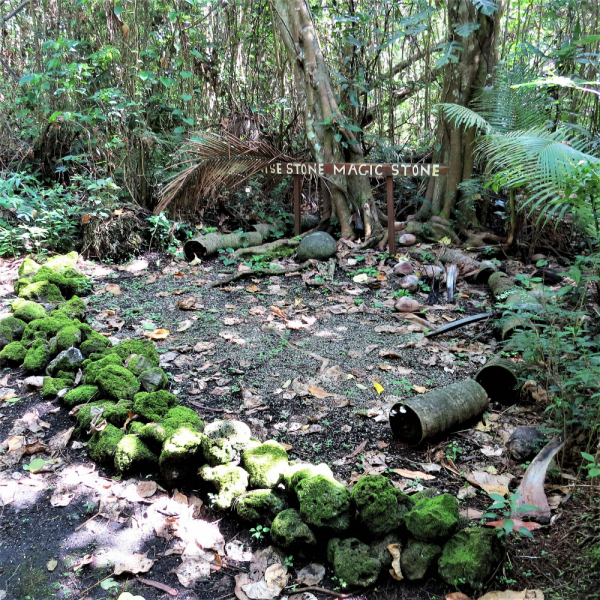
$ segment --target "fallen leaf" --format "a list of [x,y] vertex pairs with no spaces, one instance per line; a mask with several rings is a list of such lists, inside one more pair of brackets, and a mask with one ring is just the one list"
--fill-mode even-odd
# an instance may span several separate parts
[[333,396],[333,394],[327,392],[321,388],[319,387],[312,386],[308,386],[308,390],[310,394],[314,397],[321,399]]
[[246,573],[242,573],[235,576],[235,588],[234,592],[236,597],[240,600],[249,600],[248,596],[245,593],[242,588],[244,586],[252,583],[250,576]]
[[539,523],[528,521],[530,522],[525,522],[521,520],[515,519],[505,519],[486,523],[486,526],[495,527],[506,529],[505,524],[513,526],[509,531],[517,530],[523,527],[529,531],[533,531],[542,527]]
[[352,278],[352,280],[356,283],[365,283],[367,282],[369,278],[367,274],[365,273],[360,273]]
[[490,446],[484,445],[484,446],[480,448],[480,451],[486,456],[492,457],[501,456],[503,452],[502,448],[494,448]]
[[307,586],[313,586],[318,584],[325,576],[325,568],[322,564],[312,563],[299,570],[297,574],[296,581]]
[[484,514],[482,511],[475,509],[467,508],[460,510],[460,514],[469,520],[476,520],[478,521],[483,518]]
[[177,329],[177,332],[182,332],[186,331],[192,327],[195,321],[188,319],[180,322]]
[[157,486],[156,482],[152,481],[142,481],[137,484],[136,489],[137,494],[142,498],[146,498],[150,497],[155,494],[158,486]]
[[246,289],[247,292],[251,293],[255,293],[259,291],[260,289],[259,287],[253,284],[251,285],[249,285]]
[[134,596],[129,592],[123,592],[118,598],[117,600],[145,600],[145,598],[139,595]]
[[432,475],[418,471],[413,471],[399,468],[397,469],[393,469],[393,471],[403,477],[410,479],[420,479],[425,481],[434,480],[437,478]]
[[176,306],[181,310],[193,310],[196,304],[196,300],[195,296],[186,296],[188,297],[181,298],[177,301]]
[[423,394],[428,392],[429,390],[426,388],[422,386],[420,386],[415,385],[411,387],[413,388],[412,389],[418,393]]
[[57,487],[54,491],[50,500],[50,504],[54,507],[61,507],[68,506],[73,499],[75,494],[64,488]]
[[459,489],[457,493],[457,499],[462,500],[470,498],[474,498],[476,495],[476,488],[472,486],[468,485]]
[[166,339],[169,335],[170,331],[167,329],[159,329],[152,332],[144,332],[144,336],[148,337],[152,339],[159,340]]
[[374,382],[374,387],[378,394],[381,394],[384,390],[383,386],[377,382]]
[[172,596],[178,596],[177,590],[163,583],[138,577],[136,580],[144,584],[158,589],[167,593]]
[[463,593],[459,592],[454,592],[450,593],[445,596],[445,600],[470,600],[470,598]]
[[181,585],[187,588],[193,587],[198,580],[202,578],[208,578],[210,574],[210,562],[204,560],[190,559],[185,561],[174,571]]
[[479,598],[478,600],[544,600],[544,595],[542,591],[538,589],[533,590],[526,590],[521,592],[517,592],[508,590],[504,591],[497,591],[489,592]]
[[46,566],[47,570],[51,572],[55,570],[58,564],[58,562],[56,559],[52,559],[50,560],[49,560]]
[[131,263],[124,268],[124,271],[132,273],[132,272],[136,272],[144,270],[148,268],[149,264],[147,260],[143,259],[136,259]]
[[401,545],[398,543],[387,545],[388,550],[391,554],[393,559],[392,562],[392,569],[389,571],[393,578],[398,581],[402,581],[404,578],[402,574],[400,563],[401,551]]
[[278,564],[273,564],[265,569],[264,578],[260,581],[250,583],[242,586],[242,589],[251,600],[269,600],[278,596],[284,588],[289,578],[286,565]]
[[40,440],[36,440],[35,442],[23,446],[23,455],[32,455],[40,452],[44,452],[50,448]]
[[75,573],[77,571],[84,566],[91,564],[93,560],[93,555],[89,554],[85,555],[74,564],[72,568]]
[[71,427],[71,428],[61,431],[56,434],[48,440],[48,444],[49,448],[55,451],[61,450],[66,447],[71,437],[75,427]]
[[488,432],[492,429],[492,425],[489,419],[485,418],[484,420],[479,422],[474,428],[475,430],[483,432]]
[[197,342],[193,348],[193,351],[197,353],[207,352],[215,347],[215,344],[211,342]]
[[116,284],[110,284],[106,286],[105,291],[114,294],[112,295],[117,295],[121,294],[120,286]]
[[239,540],[234,540],[225,545],[225,549],[226,555],[233,560],[241,562],[249,562],[253,560],[253,554],[251,550],[244,550],[244,543]]
[[504,475],[494,475],[481,471],[472,471],[466,477],[467,481],[472,484],[483,489],[489,494],[497,494],[505,496],[509,493],[508,485],[512,479],[512,476]]
[[125,572],[136,574],[137,573],[144,573],[150,570],[155,561],[151,559],[147,558],[146,554],[138,554],[140,553],[128,556],[117,561],[115,565],[114,574],[119,575]]

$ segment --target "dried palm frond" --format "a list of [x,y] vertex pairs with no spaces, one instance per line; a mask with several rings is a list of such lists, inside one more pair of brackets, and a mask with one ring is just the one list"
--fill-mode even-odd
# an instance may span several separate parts
[[184,148],[184,152],[191,157],[170,167],[189,165],[185,169],[173,177],[160,194],[159,202],[154,212],[158,214],[174,203],[180,211],[194,211],[200,200],[220,188],[232,189],[240,185],[272,163],[294,161],[291,157],[285,155],[271,145],[263,141],[242,140],[228,133],[217,134],[213,133],[203,133],[190,139]]

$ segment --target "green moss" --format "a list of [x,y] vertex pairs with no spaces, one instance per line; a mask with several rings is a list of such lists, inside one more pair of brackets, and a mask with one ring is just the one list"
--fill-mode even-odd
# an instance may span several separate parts
[[368,545],[361,542],[355,538],[350,538],[342,540],[335,538],[329,541],[327,550],[328,558],[332,564],[336,575],[340,581],[344,582],[347,587],[360,587],[365,588],[374,584],[378,577],[381,570],[381,564],[379,560],[371,555],[371,550]]
[[100,371],[104,368],[110,365],[122,366],[122,359],[115,354],[109,354],[109,355],[98,360],[94,361],[87,359],[83,364],[84,375],[83,382],[89,385],[93,385],[96,383],[96,379]]
[[277,514],[272,523],[270,532],[274,543],[278,546],[288,549],[299,549],[316,544],[316,538],[309,526],[303,522],[300,514],[298,510],[292,508],[281,511]]
[[153,393],[142,392],[135,394],[133,408],[137,415],[143,420],[154,422],[160,421],[167,415],[168,411],[178,403],[177,397],[163,390],[152,392]]
[[240,467],[225,465],[221,465],[214,467],[206,466],[201,469],[199,473],[200,477],[205,481],[213,483],[219,493],[211,496],[214,507],[225,510],[230,508],[236,498],[245,492],[248,484],[248,474]]
[[68,269],[74,269],[76,265],[79,256],[77,252],[74,251],[63,255],[57,255],[52,257],[48,259],[44,265],[45,267],[50,268],[53,272],[60,273],[64,273]]
[[56,335],[61,328],[74,325],[79,325],[79,322],[70,319],[63,315],[58,315],[35,320],[28,323],[23,334],[23,343],[34,339],[36,333],[43,333],[46,337]]
[[132,412],[131,401],[120,401],[114,406],[109,408],[105,411],[104,416],[108,422],[118,427],[123,427],[125,423],[130,416],[130,412]]
[[43,306],[35,302],[25,300],[18,298],[11,304],[15,317],[16,317],[27,323],[34,320],[46,317],[46,311]]
[[247,425],[238,421],[216,421],[204,427],[205,436],[202,443],[202,447],[206,461],[213,466],[220,464],[226,464],[232,461],[244,450],[252,445],[251,440],[251,432]]
[[156,462],[158,458],[138,436],[128,434],[124,436],[119,442],[117,446],[114,458],[115,468],[121,473],[126,472],[134,468],[140,468],[149,463]]
[[448,537],[455,532],[459,521],[459,504],[457,499],[449,494],[442,494],[434,498],[423,498],[417,501],[412,510],[405,515],[405,520],[407,528],[414,538],[421,541],[434,541]]
[[205,427],[203,420],[198,415],[195,411],[189,408],[181,406],[175,406],[166,413],[163,423],[164,426],[176,429],[180,426],[185,424],[194,426],[198,431],[203,432]]
[[8,342],[19,341],[21,340],[27,324],[22,320],[13,316],[10,316],[0,320],[0,336],[4,337]]
[[[111,344],[107,338],[96,332],[92,331],[86,335],[86,340],[81,344],[80,348],[84,356],[88,357],[92,354],[100,351],[105,348],[109,347]],[[120,358],[116,354],[117,358]]]
[[31,274],[35,274],[40,267],[40,265],[30,258],[25,258],[19,268],[18,273],[20,277],[25,277]]
[[245,450],[242,455],[242,465],[249,474],[249,483],[251,487],[262,488],[275,488],[283,479],[284,474],[288,466],[288,456],[286,451],[280,444],[273,440],[269,440],[264,443],[259,445],[254,448]]
[[59,352],[67,349],[71,347],[77,347],[81,344],[82,335],[80,330],[77,326],[74,325],[70,326],[64,327],[56,334],[56,347]]
[[92,411],[100,413],[99,421],[103,420],[105,411],[110,408],[116,406],[115,402],[108,400],[98,400],[81,406],[77,414],[77,424],[75,432],[79,435],[87,434],[90,428],[92,419]]
[[144,428],[145,426],[144,424],[138,421],[133,421],[129,423],[128,428],[128,433],[138,435],[143,442],[144,440],[139,435]]
[[140,386],[147,392],[153,392],[165,389],[168,384],[168,379],[166,374],[162,368],[158,367],[154,367],[143,372],[139,377]]
[[66,270],[62,273],[55,272],[47,266],[43,265],[32,278],[33,283],[46,281],[58,287],[63,295],[70,297],[77,293],[84,292],[87,286],[87,279],[83,274],[73,269]]
[[46,373],[51,376],[58,376],[58,372],[63,371],[67,373],[77,370],[83,362],[83,357],[81,353],[77,348],[72,347],[59,353],[49,364],[46,369]]
[[439,545],[420,541],[411,540],[401,554],[401,570],[405,578],[411,581],[423,579],[431,568],[435,563],[443,550]]
[[175,432],[176,428],[172,428],[163,424],[165,423],[155,423],[155,422],[144,424],[138,421],[142,426],[138,434],[140,438],[150,446],[153,447],[161,447],[167,438],[171,436]]
[[447,583],[456,587],[470,586],[475,589],[481,589],[501,564],[503,556],[503,545],[495,530],[480,528],[470,528],[455,534],[445,545],[441,556],[438,562],[438,571],[440,575]]
[[195,471],[200,463],[201,451],[202,435],[195,427],[185,425],[180,427],[172,434],[168,438],[163,445],[159,460],[159,464],[162,475],[168,483],[173,483],[180,479],[188,472]]
[[97,375],[95,382],[103,393],[111,397],[121,400],[133,399],[139,389],[140,385],[137,379],[133,374],[123,367],[116,365],[108,365],[100,370]]
[[69,391],[63,399],[64,402],[67,406],[70,409],[77,405],[86,403],[90,401],[95,397],[98,397],[99,389],[97,386],[87,385],[81,385]]
[[321,475],[303,479],[298,483],[296,491],[300,507],[300,512],[304,520],[310,525],[329,528],[340,532],[349,528],[351,519],[351,499],[350,494],[344,485]]
[[13,285],[15,294],[17,294],[18,295],[20,291],[30,285],[32,281],[31,278],[19,278]]
[[86,312],[86,303],[77,296],[73,296],[72,298],[58,305],[51,313],[51,315],[59,312],[67,316],[72,319],[77,319],[81,320],[84,319]]
[[109,423],[103,430],[94,432],[88,444],[88,451],[91,458],[95,461],[101,463],[110,463],[114,458],[118,444],[125,435],[120,429]]
[[25,286],[19,286],[18,296],[27,300],[32,300],[45,303],[63,302],[65,299],[57,286],[47,281],[38,281]]
[[72,387],[73,383],[72,379],[57,378],[49,377],[44,377],[43,382],[42,392],[42,396],[45,398],[56,396],[60,390],[66,389]]
[[130,339],[121,342],[116,346],[113,349],[124,361],[133,354],[145,356],[154,368],[159,366],[159,356],[154,344],[151,340],[136,340]]
[[21,364],[27,355],[27,350],[20,342],[16,341],[8,344],[0,351],[0,366],[7,364]]
[[141,355],[131,355],[125,365],[133,374],[139,377],[143,372],[153,368],[151,363],[145,356]]
[[319,475],[335,481],[333,473],[328,465],[324,463],[314,465],[307,463],[297,463],[295,464],[289,464],[284,475],[284,486],[290,491],[295,492],[299,483],[304,479]]
[[265,489],[257,489],[249,492],[238,498],[235,505],[236,511],[239,517],[245,521],[266,523],[270,525],[273,519],[281,512],[289,508],[284,494],[277,490]]
[[410,497],[394,487],[387,478],[382,475],[367,475],[359,480],[353,489],[351,495],[356,505],[360,518],[370,533],[375,536],[383,536],[395,530],[404,523],[404,515],[412,508],[414,503]]
[[30,373],[43,371],[50,361],[51,358],[48,346],[43,340],[36,340],[31,346],[27,352],[22,367],[25,372]]

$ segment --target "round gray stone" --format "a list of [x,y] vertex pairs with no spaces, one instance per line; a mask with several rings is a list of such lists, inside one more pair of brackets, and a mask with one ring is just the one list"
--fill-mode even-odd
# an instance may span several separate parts
[[301,262],[311,259],[322,260],[327,260],[335,255],[337,248],[336,242],[332,236],[325,232],[318,231],[310,234],[303,238],[297,250],[297,259]]

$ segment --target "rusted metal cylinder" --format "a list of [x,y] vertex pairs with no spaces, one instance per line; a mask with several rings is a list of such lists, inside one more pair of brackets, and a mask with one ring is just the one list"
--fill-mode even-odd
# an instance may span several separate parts
[[451,430],[472,419],[482,414],[488,406],[489,402],[488,396],[484,388],[471,378],[452,384],[445,388],[426,393],[395,404],[390,411],[390,424],[394,435],[397,439],[414,447],[427,439]]
[[475,381],[483,387],[490,398],[491,402],[499,402],[503,404],[514,404],[519,400],[518,378],[523,369],[523,363],[515,363],[507,359],[501,358],[494,358],[481,368],[475,376]]

